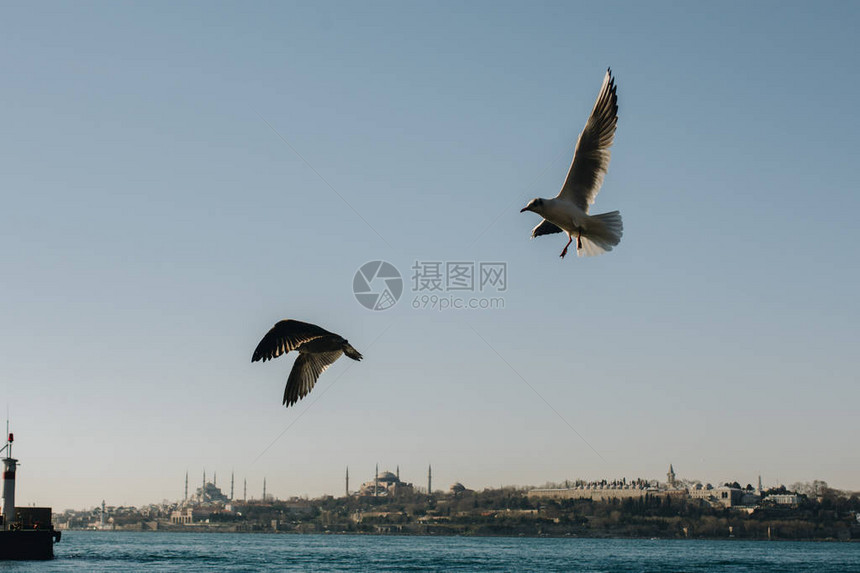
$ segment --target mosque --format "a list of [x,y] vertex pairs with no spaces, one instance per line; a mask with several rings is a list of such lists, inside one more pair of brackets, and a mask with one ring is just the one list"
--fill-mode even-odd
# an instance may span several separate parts
[[188,474],[186,471],[185,484],[185,496],[182,505],[204,506],[223,505],[231,501],[233,497],[233,477],[231,474],[231,487],[230,496],[225,495],[217,485],[217,474],[214,476],[212,481],[207,481],[205,469],[203,473],[202,485],[198,487],[194,493],[189,496],[188,487]]
[[[399,466],[397,466],[396,473],[388,471],[384,471],[380,473],[377,465],[374,479],[363,483],[358,491],[352,495],[363,497],[394,497],[402,495],[414,493],[414,487],[412,483],[407,483],[400,480]],[[349,495],[348,477],[348,468],[347,471],[346,493]]]

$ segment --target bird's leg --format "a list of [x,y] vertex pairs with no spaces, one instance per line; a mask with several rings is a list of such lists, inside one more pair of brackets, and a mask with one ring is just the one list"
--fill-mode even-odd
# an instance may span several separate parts
[[569,234],[569,240],[568,242],[564,248],[560,256],[562,258],[563,258],[567,255],[568,248],[572,241],[572,235]]
[[582,249],[581,233],[581,229],[578,233],[577,238],[577,249],[580,250]]

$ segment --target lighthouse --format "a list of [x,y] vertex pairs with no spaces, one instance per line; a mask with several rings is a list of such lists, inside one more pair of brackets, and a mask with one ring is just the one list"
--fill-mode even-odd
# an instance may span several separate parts
[[13,433],[8,433],[7,437],[6,452],[6,457],[3,458],[4,469],[3,474],[3,499],[2,504],[3,530],[9,530],[11,524],[15,518],[15,476],[18,459],[12,458],[12,445],[14,438]]
[[12,457],[13,434],[9,432],[7,423],[7,442],[0,450],[0,454],[5,454],[3,458],[2,525],[0,529],[0,560],[36,560],[53,558],[53,543],[60,540],[60,532],[54,530],[51,521],[51,508],[30,506],[15,508],[16,471],[18,460]]

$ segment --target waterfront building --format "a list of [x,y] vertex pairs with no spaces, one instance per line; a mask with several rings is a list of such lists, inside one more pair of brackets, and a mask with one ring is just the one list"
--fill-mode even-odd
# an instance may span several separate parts
[[208,519],[212,512],[209,510],[187,506],[172,511],[170,515],[170,523],[176,525],[192,525]]

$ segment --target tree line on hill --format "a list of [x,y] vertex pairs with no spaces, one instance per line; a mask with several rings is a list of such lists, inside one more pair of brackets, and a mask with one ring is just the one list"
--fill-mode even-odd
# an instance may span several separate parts
[[[860,539],[860,500],[857,493],[844,492],[815,483],[792,485],[792,490],[806,493],[797,507],[760,507],[752,511],[715,507],[701,500],[658,495],[598,502],[587,499],[554,500],[528,498],[528,489],[511,487],[432,495],[416,493],[395,497],[325,497],[279,510],[276,503],[255,509],[255,513],[240,517],[283,532],[320,533],[384,533],[434,535],[496,535],[675,538],[709,538],[843,540]],[[766,493],[789,493],[789,488],[773,488]],[[232,522],[240,518],[224,516]]]

